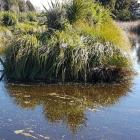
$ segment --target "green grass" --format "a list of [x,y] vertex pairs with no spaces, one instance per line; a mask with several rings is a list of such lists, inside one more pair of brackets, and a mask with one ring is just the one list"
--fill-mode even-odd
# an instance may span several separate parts
[[[73,81],[78,82],[94,82],[94,78],[96,73],[100,73],[100,69],[108,68],[112,72],[106,74],[106,71],[103,71],[103,75],[96,79],[98,81],[102,80],[103,81],[110,81],[114,80],[115,75],[111,75],[114,69],[128,68],[130,64],[126,57],[120,50],[116,48],[111,44],[109,42],[104,44],[99,43],[92,40],[90,40],[94,38],[86,38],[79,45],[80,39],[78,43],[74,41],[74,46],[70,46],[66,43],[70,43],[70,40],[64,40],[63,44],[59,38],[58,33],[52,37],[54,42],[49,41],[49,46],[42,46],[35,36],[30,35],[26,35],[21,37],[12,43],[10,45],[6,52],[6,59],[5,63],[6,67],[6,72],[9,79],[24,81],[28,80],[30,81],[41,80],[49,82],[69,82]],[[103,76],[104,75],[107,75],[106,79],[102,79]],[[59,46],[60,42],[62,46]]]
[[9,40],[11,40],[13,36],[11,31],[5,27],[1,26],[0,27],[0,52],[1,54],[4,50],[7,43],[8,45]]
[[24,23],[19,23],[14,27],[15,33],[16,34],[34,34],[43,32],[47,29],[46,28],[45,26],[41,26],[39,25],[35,22],[26,22]]
[[98,40],[104,42],[108,42],[108,41],[112,43],[113,43],[113,45],[125,51],[129,51],[131,47],[130,41],[129,40],[127,36],[124,31],[122,31],[118,25],[113,21],[111,20],[112,21],[105,22],[100,25],[90,26],[89,25],[87,22],[79,21],[74,25],[78,31],[79,31],[84,34],[89,35],[93,37],[99,38],[98,39]]
[[19,36],[31,34],[37,35],[41,33],[46,31],[47,30],[46,25],[40,25],[40,23],[39,18],[37,13],[30,12],[26,13],[19,13],[17,14],[13,12],[8,11],[2,12],[0,12],[0,44],[1,52],[0,50],[1,54],[5,49],[8,44],[14,36]]
[[16,14],[8,11],[9,12],[1,12],[0,15],[0,24],[2,24],[4,26],[12,26],[16,25],[17,21],[17,17]]
[[[9,80],[28,81],[36,81],[40,80],[52,83],[53,82],[91,82],[89,83],[98,82],[110,82],[122,78],[122,73],[126,70],[131,69],[131,63],[128,57],[125,53],[130,48],[130,44],[128,39],[125,34],[114,21],[110,18],[110,12],[99,5],[92,2],[92,0],[84,1],[86,0],[73,0],[73,2],[60,4],[58,3],[53,3],[49,10],[46,9],[46,13],[43,13],[44,17],[41,17],[41,21],[43,18],[43,25],[41,25],[39,20],[36,15],[37,21],[31,20],[26,19],[21,22],[19,19],[15,26],[9,27],[7,28],[13,32],[14,38],[10,42],[6,49],[5,54],[5,68],[7,77]],[[22,17],[26,16],[23,13]]]

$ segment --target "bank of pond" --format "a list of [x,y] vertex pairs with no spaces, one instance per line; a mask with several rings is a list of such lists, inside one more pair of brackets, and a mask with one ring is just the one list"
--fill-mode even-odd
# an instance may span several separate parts
[[86,83],[107,82],[120,81],[120,79],[124,79],[132,72],[132,64],[130,54],[131,45],[124,31],[112,20],[110,12],[98,4],[92,2],[92,0],[85,1],[79,0],[74,0],[69,3],[52,3],[49,9],[45,8],[45,12],[39,13],[20,13],[18,14],[10,12],[0,12],[0,36],[1,46],[4,46],[3,56],[5,76],[9,81],[34,82],[42,81],[49,83],[56,83],[60,82],[65,83],[67,82]]

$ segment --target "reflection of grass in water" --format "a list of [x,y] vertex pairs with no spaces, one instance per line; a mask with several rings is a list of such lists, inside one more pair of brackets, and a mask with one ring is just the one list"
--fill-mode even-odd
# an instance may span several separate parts
[[127,95],[129,89],[131,84],[129,83],[123,83],[125,84],[117,85],[93,86],[84,87],[80,86],[56,86],[58,85],[50,86],[52,85],[46,86],[19,86],[13,85],[15,86],[9,85],[8,87],[9,91],[9,95],[14,98],[16,104],[21,107],[24,108],[28,109],[32,109],[39,105],[43,106],[43,112],[45,117],[52,123],[62,122],[68,126],[74,133],[80,128],[85,126],[86,124],[86,117],[84,113],[84,112],[87,108],[91,110],[95,110],[101,107],[107,107],[111,106],[119,101],[120,98]]

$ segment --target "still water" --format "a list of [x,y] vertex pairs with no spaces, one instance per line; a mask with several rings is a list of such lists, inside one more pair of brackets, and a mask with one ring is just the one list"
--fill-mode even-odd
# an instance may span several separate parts
[[[57,140],[140,140],[140,74],[136,74],[132,79],[125,83],[119,84],[100,85],[90,86],[84,86],[74,85],[76,86],[44,85],[16,85],[8,84],[4,81],[0,82],[0,140]],[[135,61],[134,65],[137,72],[139,73],[140,68],[139,61],[140,51],[139,47],[139,43],[136,39],[134,42],[135,50],[138,51],[133,51],[133,54]]]

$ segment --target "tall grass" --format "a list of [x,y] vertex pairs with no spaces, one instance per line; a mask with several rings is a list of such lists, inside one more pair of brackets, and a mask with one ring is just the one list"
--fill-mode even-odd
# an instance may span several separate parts
[[17,21],[17,19],[16,14],[8,11],[9,12],[1,12],[0,15],[0,24],[1,24],[5,26],[11,26],[16,25]]
[[0,48],[1,46],[0,50],[1,50],[0,52],[3,52],[9,41],[11,41],[12,37],[16,35],[16,36],[20,36],[30,34],[38,35],[38,37],[41,33],[46,31],[46,25],[41,25],[39,19],[38,14],[33,12],[23,13],[19,13],[17,14],[13,12],[7,11],[2,11],[4,12],[0,12]]
[[[86,0],[74,0],[67,3],[52,3],[49,10],[46,9],[46,13],[44,14],[46,19],[44,22],[46,26],[45,30],[41,32],[39,30],[35,30],[39,24],[36,23],[32,25],[30,24],[19,23],[15,28],[18,32],[15,36],[6,50],[5,55],[5,67],[7,78],[11,80],[30,81],[43,80],[51,83],[54,82],[102,82],[102,81],[107,82],[113,81],[117,79],[122,78],[123,71],[130,68],[130,63],[127,56],[124,52],[125,49],[129,48],[129,42],[123,32],[113,21],[110,16],[110,12],[99,5],[92,2],[92,0],[84,1]],[[36,28],[31,29],[34,25]]]
[[41,26],[39,25],[35,22],[26,22],[24,23],[18,23],[14,28],[15,31],[13,32],[16,34],[32,34],[41,33],[45,31],[46,31],[46,27],[45,26]]
[[101,39],[112,42],[113,44],[119,48],[126,50],[129,50],[130,46],[130,43],[128,39],[125,34],[120,28],[111,18],[110,13],[111,15],[110,11],[105,9],[100,5],[92,2],[92,0],[84,1],[86,0],[74,0],[68,3],[59,4],[57,3],[52,3],[52,7],[51,5],[50,8],[52,10],[46,10],[47,22],[48,28],[55,29],[59,30],[60,28],[62,29],[66,28],[69,24],[71,25],[77,30],[83,33],[88,35],[92,35],[94,37],[96,36]]
[[11,40],[13,36],[11,31],[6,28],[7,27],[0,26],[0,53],[4,53],[3,52],[9,40]]
[[113,44],[117,46],[121,49],[124,49],[125,51],[130,49],[131,47],[130,42],[125,32],[121,30],[119,26],[114,22],[113,21],[111,22],[107,22],[103,23],[103,24],[99,30],[99,32],[97,29],[97,35],[101,36],[104,40],[105,38],[105,41],[109,41],[113,43]]
[[[113,47],[112,44],[108,43],[102,44],[97,42],[93,44],[91,39],[87,38],[84,39],[84,43],[80,45],[76,43],[77,46],[66,46],[66,42],[64,43],[60,42],[59,38],[54,42],[50,42],[49,46],[43,46],[41,47],[35,36],[34,37],[30,35],[23,37],[12,43],[12,47],[7,48],[5,66],[6,64],[6,72],[9,79],[22,80],[26,81],[27,80],[31,81],[38,80],[43,80],[49,82],[69,82],[73,81],[78,82],[89,82],[104,81],[108,82],[114,80],[117,76],[118,78],[121,76],[119,72],[116,72],[123,68],[127,68],[130,64],[127,59],[125,55],[123,55],[118,49]],[[92,45],[87,46],[90,42]],[[56,36],[52,38],[58,38]]]

